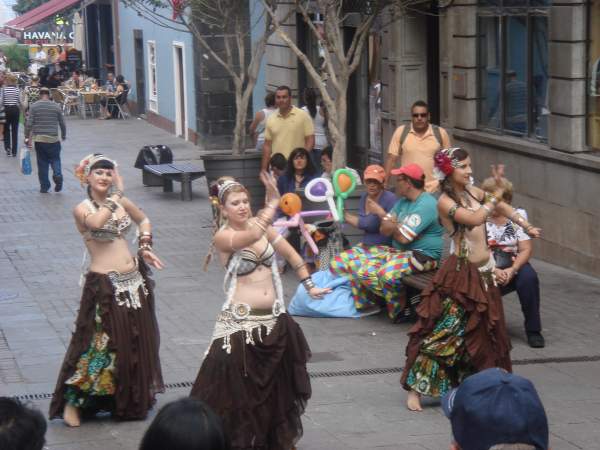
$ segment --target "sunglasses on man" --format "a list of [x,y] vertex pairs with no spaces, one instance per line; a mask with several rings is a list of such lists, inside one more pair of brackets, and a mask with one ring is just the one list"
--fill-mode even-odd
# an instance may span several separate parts
[[417,118],[421,117],[424,118],[428,116],[428,113],[414,113],[413,112],[412,117]]

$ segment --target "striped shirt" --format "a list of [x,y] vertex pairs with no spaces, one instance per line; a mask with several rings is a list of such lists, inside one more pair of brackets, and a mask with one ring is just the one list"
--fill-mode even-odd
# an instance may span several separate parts
[[3,102],[4,106],[16,106],[20,105],[20,89],[16,86],[3,86]]
[[25,136],[30,138],[32,134],[35,141],[35,136],[41,135],[46,136],[54,136],[58,139],[58,128],[60,127],[62,139],[66,139],[66,128],[62,112],[60,106],[56,103],[49,100],[41,99],[31,105],[25,127]]

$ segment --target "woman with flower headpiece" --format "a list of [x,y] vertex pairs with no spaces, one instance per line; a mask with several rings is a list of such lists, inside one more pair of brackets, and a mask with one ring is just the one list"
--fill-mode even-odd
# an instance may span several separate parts
[[207,403],[221,418],[233,449],[291,449],[302,436],[302,426],[300,418],[311,395],[311,389],[306,363],[310,356],[310,350],[301,329],[286,312],[281,281],[275,258],[275,252],[283,256],[300,277],[307,292],[314,298],[321,298],[330,289],[316,287],[303,260],[271,225],[281,200],[274,177],[262,171],[259,177],[265,186],[267,202],[264,209],[252,218],[248,191],[244,186],[228,177],[217,180],[218,213],[224,221],[217,217],[214,223],[219,227],[214,236],[213,245],[226,271],[224,282],[226,298],[218,317],[210,345],[190,395]]
[[[88,197],[74,208],[74,215],[77,229],[82,234],[90,262],[86,273],[82,275],[83,287],[82,297],[73,335],[60,371],[49,414],[50,418],[62,417],[68,426],[79,426],[82,414],[92,415],[100,411],[110,411],[113,418],[123,420],[144,419],[155,401],[155,394],[164,391],[164,387],[159,359],[159,335],[155,312],[155,301],[147,264],[161,270],[163,264],[153,251],[151,225],[145,214],[130,200],[124,196],[123,183],[115,162],[101,154],[92,154],[83,159],[75,170],[75,174],[87,188]],[[138,226],[138,252],[136,258],[130,253],[126,238],[134,223]]]
[[420,395],[440,397],[462,381],[468,375],[490,367],[500,367],[510,371],[512,367],[509,353],[511,348],[505,322],[500,292],[496,282],[496,270],[493,256],[488,246],[485,226],[488,216],[493,212],[510,218],[521,226],[532,237],[539,237],[540,230],[529,223],[509,205],[502,201],[503,189],[503,166],[491,167],[497,188],[493,193],[487,193],[471,185],[472,170],[470,157],[463,148],[448,148],[436,152],[434,160],[434,172],[441,183],[442,192],[438,202],[438,210],[441,223],[452,234],[451,254],[422,294],[422,301],[417,309],[418,321],[409,332],[410,339],[406,351],[407,359],[401,379],[402,386],[408,391],[407,405],[410,410],[421,411]]

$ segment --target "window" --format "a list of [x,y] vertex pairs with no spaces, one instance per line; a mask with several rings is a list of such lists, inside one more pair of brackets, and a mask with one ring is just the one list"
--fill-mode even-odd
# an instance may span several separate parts
[[478,17],[478,121],[480,127],[512,135],[532,137],[542,141],[546,140],[549,112],[547,104],[548,78],[548,12],[550,0],[479,0]]
[[592,149],[600,150],[600,2],[595,1],[589,5],[589,17],[590,23],[588,29],[590,31],[588,57],[588,86],[587,93],[588,103],[587,107],[588,115],[588,144]]
[[148,41],[148,55],[149,93],[149,109],[154,112],[158,113],[158,91],[157,84],[156,61],[156,46],[154,41]]

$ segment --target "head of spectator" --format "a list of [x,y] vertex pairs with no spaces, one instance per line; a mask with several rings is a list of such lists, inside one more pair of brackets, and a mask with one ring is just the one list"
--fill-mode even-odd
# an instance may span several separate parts
[[277,178],[281,176],[286,171],[287,161],[284,155],[280,153],[276,153],[271,156],[269,164],[270,170],[273,175]]
[[4,80],[4,85],[7,86],[16,86],[17,82],[17,78],[16,76],[12,74],[7,74]]
[[397,187],[396,191],[397,195],[401,196],[413,201],[424,191],[425,181],[425,175],[423,169],[418,164],[412,163],[390,171],[392,174],[397,176]]
[[317,113],[317,103],[318,97],[317,90],[313,88],[305,88],[303,95],[303,99],[306,106],[311,117],[314,119]]
[[[502,188],[503,188],[502,200],[508,204],[512,204],[513,194],[513,183],[507,179],[503,177],[502,180],[503,184]],[[484,191],[492,193],[496,192],[498,188],[495,178],[489,177],[484,180],[481,187]],[[495,210],[492,214],[496,213],[497,214]]]
[[291,90],[288,86],[282,85],[284,86],[280,86],[276,89],[275,96],[275,101],[281,115],[287,115],[292,108],[292,95]]
[[331,175],[333,167],[332,160],[333,149],[331,146],[327,146],[322,150],[321,155],[321,165],[324,174]]
[[110,72],[108,72],[107,75],[107,84],[114,84],[115,80],[115,77],[114,73]]
[[425,132],[429,126],[429,120],[430,118],[428,105],[425,101],[419,100],[414,102],[411,108],[412,126],[413,130],[419,133]]
[[123,75],[118,75],[115,80],[116,80],[117,85],[118,84],[123,84],[125,83],[125,79]]
[[267,108],[271,109],[275,108],[276,105],[275,94],[274,92],[268,92],[265,97],[264,99],[265,105]]
[[39,78],[36,76],[32,76],[30,80],[30,85],[33,86],[37,86],[39,82]]
[[81,79],[81,75],[80,71],[76,70],[74,71],[73,71],[71,75],[71,79],[74,81],[79,81]]
[[314,166],[312,160],[308,151],[302,147],[298,147],[292,151],[287,161],[286,176],[292,178],[296,175],[315,175],[317,171]]
[[37,52],[42,52],[43,50],[43,45],[39,44],[38,44],[37,48]]
[[40,99],[44,100],[48,100],[50,96],[50,90],[46,87],[42,87],[39,89],[39,93]]
[[182,398],[182,399],[169,403],[160,410],[146,431],[142,439],[139,450],[229,450],[230,446],[223,430],[221,419],[205,404],[199,400],[191,398]]
[[42,450],[45,442],[45,435],[47,426],[46,421],[42,413],[23,404],[17,399],[5,397],[0,397],[0,449],[5,450]]
[[490,368],[469,377],[458,387],[449,392],[442,400],[442,405],[445,415],[450,419],[454,441],[450,450],[548,450],[548,425],[545,411],[537,392],[532,383],[527,379],[498,368]]
[[366,187],[368,197],[377,200],[381,194],[384,190],[386,177],[385,174],[385,170],[382,166],[378,165],[370,165],[365,169],[363,177]]

